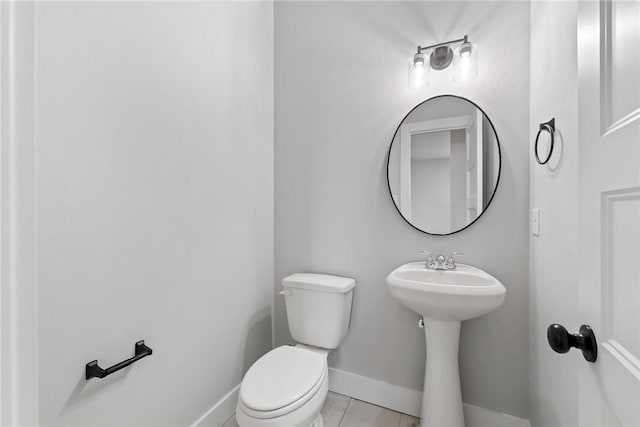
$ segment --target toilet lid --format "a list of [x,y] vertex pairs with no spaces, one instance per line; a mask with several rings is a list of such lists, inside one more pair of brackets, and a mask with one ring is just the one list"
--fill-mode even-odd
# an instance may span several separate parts
[[244,377],[240,389],[240,397],[244,405],[256,411],[273,411],[289,405],[305,397],[323,378],[326,368],[326,359],[324,355],[307,349],[289,346],[281,346],[266,354],[253,364]]

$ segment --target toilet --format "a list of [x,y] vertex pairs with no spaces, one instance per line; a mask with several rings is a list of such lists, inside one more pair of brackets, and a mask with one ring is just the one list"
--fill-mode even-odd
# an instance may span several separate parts
[[270,351],[254,363],[246,373],[241,383],[236,411],[236,419],[239,426],[323,427],[324,423],[320,412],[328,392],[328,372],[327,357],[330,350],[337,348],[349,329],[353,290],[356,283],[354,279],[323,274],[297,273],[283,278],[281,295],[284,295],[290,333],[298,344],[294,346],[280,346]]

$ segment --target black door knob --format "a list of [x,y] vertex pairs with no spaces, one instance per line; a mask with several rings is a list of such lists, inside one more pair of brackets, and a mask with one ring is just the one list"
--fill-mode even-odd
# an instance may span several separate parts
[[559,353],[567,353],[573,347],[581,350],[584,358],[589,362],[595,362],[597,358],[597,344],[595,336],[590,326],[586,325],[581,325],[579,334],[570,334],[565,327],[559,324],[551,324],[547,330],[547,337],[550,347],[555,351]]

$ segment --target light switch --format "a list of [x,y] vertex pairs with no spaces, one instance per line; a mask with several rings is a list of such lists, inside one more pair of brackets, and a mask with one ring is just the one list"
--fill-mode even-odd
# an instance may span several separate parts
[[536,208],[535,208],[533,210],[532,208],[531,225],[531,231],[534,236],[539,236],[540,234],[540,209]]

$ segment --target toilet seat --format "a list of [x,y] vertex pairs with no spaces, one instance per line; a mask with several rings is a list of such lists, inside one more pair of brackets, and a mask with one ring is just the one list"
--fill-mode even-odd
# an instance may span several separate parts
[[327,375],[323,379],[320,389],[306,402],[299,407],[283,415],[270,418],[261,418],[249,415],[248,411],[239,398],[236,410],[236,420],[239,426],[246,427],[323,427],[323,419],[320,413],[326,399],[328,391],[328,382],[329,376]]
[[297,409],[313,398],[327,381],[328,371],[326,355],[301,347],[281,346],[262,356],[249,370],[243,380],[240,390],[239,405],[246,414],[254,418],[262,419],[280,417]]

